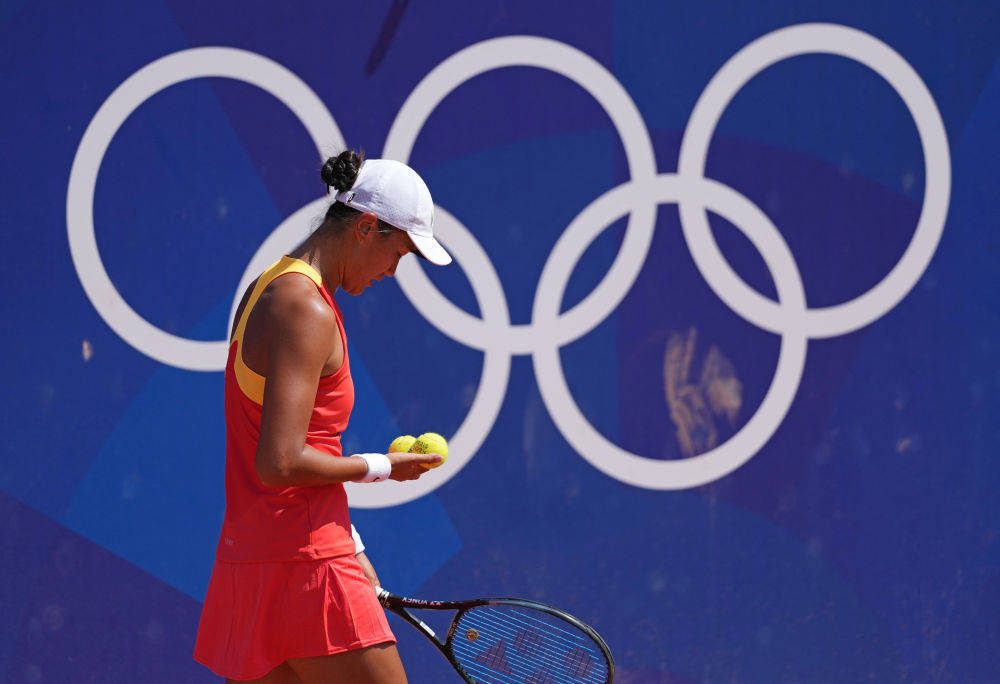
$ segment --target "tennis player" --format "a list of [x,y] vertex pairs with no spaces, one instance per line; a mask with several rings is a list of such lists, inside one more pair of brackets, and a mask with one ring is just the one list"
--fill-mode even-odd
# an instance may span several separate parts
[[411,481],[429,472],[419,464],[440,462],[441,456],[403,453],[343,455],[340,441],[355,401],[343,317],[332,295],[339,287],[355,296],[383,277],[392,277],[401,257],[411,251],[441,266],[452,260],[433,236],[433,203],[426,185],[409,166],[390,160],[367,160],[351,150],[325,162],[320,177],[337,192],[320,226],[300,246],[264,271],[245,293],[237,312],[225,374],[226,458],[226,510],[193,657],[229,681],[284,682],[335,682],[395,684],[407,681],[385,614],[372,588],[374,570],[353,538],[343,482]]

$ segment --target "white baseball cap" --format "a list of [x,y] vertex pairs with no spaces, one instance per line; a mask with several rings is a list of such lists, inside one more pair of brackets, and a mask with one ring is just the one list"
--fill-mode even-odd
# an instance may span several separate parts
[[453,260],[433,235],[434,204],[426,184],[412,168],[400,162],[387,159],[368,159],[363,161],[352,188],[335,193],[335,199],[357,210],[374,214],[381,220],[408,234],[421,254],[430,262],[437,265],[447,265]]

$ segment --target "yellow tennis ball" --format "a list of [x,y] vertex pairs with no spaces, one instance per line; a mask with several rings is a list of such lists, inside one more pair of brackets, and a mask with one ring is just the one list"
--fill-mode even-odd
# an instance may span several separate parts
[[416,438],[409,451],[413,453],[434,454],[438,454],[443,457],[441,462],[430,464],[419,464],[423,467],[427,469],[438,467],[444,463],[448,456],[448,444],[444,437],[439,434],[427,432]]
[[393,440],[388,449],[388,453],[399,452],[409,452],[411,448],[416,440],[416,438],[410,435],[403,435]]

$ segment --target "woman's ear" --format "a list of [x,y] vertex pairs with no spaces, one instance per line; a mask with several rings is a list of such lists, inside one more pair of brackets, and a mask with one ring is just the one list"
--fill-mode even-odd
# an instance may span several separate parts
[[378,220],[375,214],[371,212],[362,212],[356,219],[354,227],[355,233],[359,240],[369,239],[377,231],[378,225]]

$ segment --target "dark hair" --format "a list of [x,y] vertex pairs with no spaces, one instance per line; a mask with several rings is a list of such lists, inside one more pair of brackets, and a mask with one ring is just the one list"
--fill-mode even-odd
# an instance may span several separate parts
[[[364,159],[364,154],[363,150],[357,152],[348,149],[336,156],[328,158],[322,167],[320,173],[322,180],[329,190],[330,186],[339,192],[349,190],[356,180]],[[361,212],[339,201],[334,201],[328,209],[324,218],[324,226],[329,222],[332,226],[339,227],[344,225],[347,220]],[[378,224],[378,233],[390,234],[398,229],[379,219]]]
[[364,157],[364,151],[345,150],[335,157],[329,157],[321,169],[321,177],[325,185],[334,187],[338,191],[346,191],[352,187],[360,170]]

